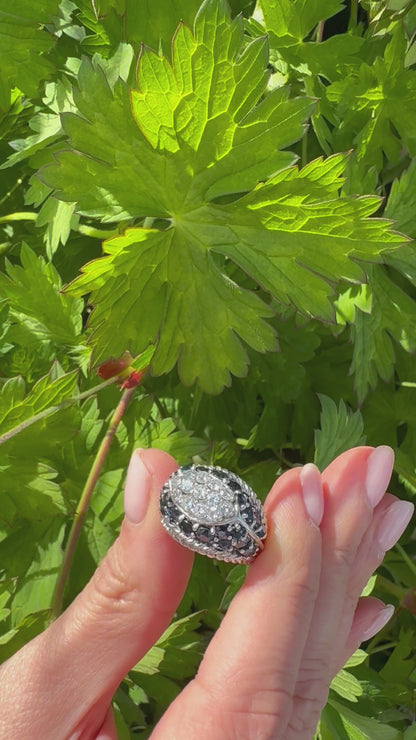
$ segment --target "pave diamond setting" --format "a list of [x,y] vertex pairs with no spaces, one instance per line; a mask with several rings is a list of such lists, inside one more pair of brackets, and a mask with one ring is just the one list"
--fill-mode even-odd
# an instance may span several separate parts
[[267,533],[266,524],[261,504],[254,492],[243,480],[233,473],[218,467],[199,465],[188,465],[180,468],[172,474],[161,490],[160,505],[162,524],[172,537],[183,545],[201,554],[230,562],[247,564],[252,561],[262,546]]

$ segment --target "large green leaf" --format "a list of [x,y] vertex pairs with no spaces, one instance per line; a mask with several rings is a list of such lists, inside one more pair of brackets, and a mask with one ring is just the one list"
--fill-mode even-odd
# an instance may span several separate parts
[[[138,68],[138,89],[130,92],[121,80],[112,85],[105,78],[103,67],[85,62],[79,73],[80,89],[73,94],[79,113],[62,115],[70,146],[56,156],[56,163],[42,169],[41,178],[56,190],[59,198],[78,203],[79,212],[111,219],[127,216],[165,218],[165,230],[134,229],[104,245],[108,257],[87,265],[73,288],[78,294],[90,292],[95,309],[90,320],[96,359],[128,349],[135,353],[158,341],[151,368],[157,375],[169,371],[177,360],[182,381],[189,385],[197,378],[204,389],[217,393],[229,380],[229,373],[244,375],[247,367],[247,357],[238,337],[262,353],[275,347],[273,332],[262,320],[273,314],[257,295],[242,289],[227,276],[226,266],[230,258],[278,301],[292,303],[307,314],[332,320],[334,312],[329,299],[338,278],[359,282],[364,274],[356,260],[377,260],[383,251],[400,243],[400,237],[390,232],[387,223],[367,219],[378,206],[378,199],[339,198],[344,157],[317,160],[300,171],[289,167],[294,155],[279,150],[303,135],[305,118],[314,106],[307,98],[288,98],[288,91],[280,88],[258,102],[268,80],[265,70],[267,47],[261,38],[242,48],[242,27],[239,19],[231,20],[224,0],[206,0],[197,14],[193,35],[185,25],[180,25],[173,41],[172,61],[147,49],[142,52]],[[123,325],[123,336],[116,330]]]

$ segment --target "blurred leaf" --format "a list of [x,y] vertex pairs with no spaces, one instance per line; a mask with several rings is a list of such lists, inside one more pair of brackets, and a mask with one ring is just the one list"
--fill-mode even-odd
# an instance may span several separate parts
[[363,419],[359,411],[353,413],[348,410],[345,404],[341,399],[338,408],[332,399],[320,393],[319,398],[322,406],[321,419],[321,429],[315,431],[315,463],[321,471],[337,456],[349,448],[365,443]]
[[26,397],[24,380],[18,377],[9,379],[2,387],[0,397],[0,434],[5,434],[23,422],[28,422],[39,413],[48,408],[55,406],[73,395],[77,386],[77,373],[68,373],[51,380],[51,374],[39,380]]
[[377,740],[401,740],[401,731],[387,725],[376,721],[369,717],[362,716],[336,701],[330,698],[331,707],[339,711],[340,717],[347,733],[346,737],[352,740],[373,740],[377,737]]
[[357,702],[357,697],[362,695],[363,691],[359,680],[346,670],[341,669],[331,682],[330,688],[337,694],[351,702]]
[[5,0],[0,1],[0,62],[1,76],[4,82],[9,84],[10,88],[17,87],[29,97],[36,94],[40,81],[50,76],[54,71],[54,67],[45,55],[51,49],[55,41],[54,37],[45,30],[44,26],[58,14],[59,0],[37,0],[36,4],[29,3],[25,0],[13,0],[12,6]]

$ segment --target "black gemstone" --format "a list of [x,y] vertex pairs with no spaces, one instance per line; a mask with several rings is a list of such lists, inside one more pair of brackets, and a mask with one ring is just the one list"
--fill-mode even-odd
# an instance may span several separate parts
[[192,522],[185,518],[179,522],[179,527],[184,534],[189,535],[193,531]]
[[168,521],[172,523],[177,522],[179,516],[181,512],[173,503],[169,503],[161,507],[162,512]]
[[181,465],[180,471],[186,471],[190,470],[193,466],[190,464],[182,466]]
[[250,539],[244,546],[236,548],[238,549],[238,553],[243,556],[249,556],[255,553],[257,548],[256,543],[252,540]]
[[202,525],[200,525],[197,529],[195,533],[196,537],[198,541],[204,544],[210,543],[212,539],[212,536],[210,531],[210,527]]
[[223,552],[227,552],[231,550],[232,548],[232,544],[227,541],[215,542],[214,540],[213,545],[216,550]]
[[171,495],[169,490],[162,490],[162,492],[160,498],[161,506],[165,506],[171,503],[172,503]]
[[234,543],[234,546],[238,548],[239,547],[243,546],[247,543],[249,535],[248,535],[247,531],[243,526],[238,524],[228,526],[228,531],[232,538]]
[[232,549],[233,545],[232,546],[231,536],[227,526],[217,526],[215,529],[215,533],[214,546],[218,549],[224,550],[226,551]]
[[250,508],[246,508],[242,513],[242,515],[244,519],[249,525],[253,523],[253,510]]
[[198,465],[193,468],[197,471],[208,472],[210,472],[210,468],[207,466],[202,465]]
[[227,480],[229,477],[229,473],[228,473],[225,471],[221,470],[217,470],[213,469],[212,472],[216,477],[223,480]]
[[231,480],[229,481],[227,481],[227,486],[233,491],[241,491],[241,487],[239,483],[237,481]]
[[250,505],[250,501],[248,496],[245,494],[241,492],[237,493],[237,498],[240,510],[243,509],[249,505]]

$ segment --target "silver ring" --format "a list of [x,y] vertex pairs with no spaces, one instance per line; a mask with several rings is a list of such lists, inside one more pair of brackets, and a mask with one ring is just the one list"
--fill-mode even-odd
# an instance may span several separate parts
[[267,527],[261,503],[251,488],[239,477],[230,471],[217,467],[201,465],[187,465],[181,467],[168,478],[160,493],[160,504],[161,520],[164,527],[177,542],[192,550],[209,557],[229,562],[245,564],[250,563],[264,546],[263,541],[267,534]]

